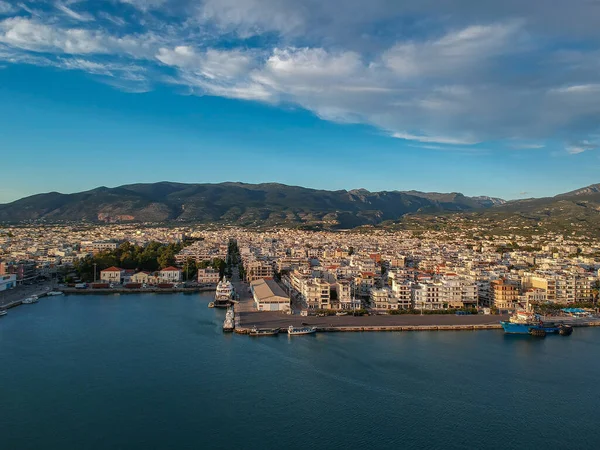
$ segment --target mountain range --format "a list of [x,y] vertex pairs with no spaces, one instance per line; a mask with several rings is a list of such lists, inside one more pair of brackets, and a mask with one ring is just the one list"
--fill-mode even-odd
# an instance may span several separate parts
[[469,197],[459,193],[428,193],[416,191],[391,191],[371,192],[364,189],[328,191],[274,183],[252,184],[230,182],[215,184],[191,184],[167,182],[125,185],[113,188],[101,187],[80,193],[64,194],[53,192],[35,195],[0,206],[0,222],[8,223],[38,221],[53,223],[72,221],[83,221],[101,223],[128,222],[190,222],[236,224],[247,226],[258,225],[318,225],[336,228],[348,228],[397,220],[407,215],[441,213],[492,213],[555,216],[565,219],[581,217],[595,220],[600,219],[600,183],[554,197],[511,201],[490,197]]

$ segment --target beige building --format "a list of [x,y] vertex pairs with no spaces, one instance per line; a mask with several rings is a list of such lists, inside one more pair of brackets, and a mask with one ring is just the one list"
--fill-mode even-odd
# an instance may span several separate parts
[[255,280],[273,278],[274,273],[271,263],[264,261],[256,260],[258,261],[252,261],[244,264],[244,268],[246,272],[246,281],[251,282]]
[[259,311],[290,311],[290,299],[279,285],[273,280],[258,279],[251,282],[250,287],[252,293],[256,308]]
[[197,282],[201,284],[218,284],[220,277],[219,271],[213,268],[208,267],[210,268],[198,269]]
[[161,283],[176,283],[182,281],[182,270],[178,268],[174,267],[168,267],[160,270],[158,278]]
[[131,283],[151,284],[155,284],[157,281],[157,277],[149,273],[149,272],[142,271],[132,275],[130,278]]
[[125,273],[125,270],[114,266],[100,271],[100,280],[107,283],[119,284],[121,283]]

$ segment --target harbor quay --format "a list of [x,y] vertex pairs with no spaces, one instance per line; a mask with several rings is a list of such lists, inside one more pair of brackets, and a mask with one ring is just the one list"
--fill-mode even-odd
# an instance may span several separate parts
[[337,332],[346,331],[350,332],[373,331],[411,331],[428,330],[433,331],[440,330],[470,330],[501,329],[500,320],[506,320],[509,315],[476,315],[466,316],[444,315],[380,315],[358,316],[347,315],[343,316],[328,316],[324,317],[292,315],[272,312],[241,311],[237,313],[239,320],[239,326],[235,330],[240,334],[246,334],[251,327],[264,328],[275,328],[286,329],[291,325],[295,327],[304,326],[316,327],[318,331]]
[[51,282],[45,282],[43,283],[38,283],[31,285],[26,285],[18,286],[13,289],[0,292],[0,309],[8,309],[20,305],[22,300],[33,295],[40,297],[42,296],[51,289]]
[[[323,317],[291,315],[268,312],[246,312],[237,312],[238,320],[235,331],[239,334],[248,334],[252,328],[285,330],[291,325],[295,327],[306,326],[315,327],[318,332],[384,332],[413,331],[461,331],[498,330],[502,329],[500,321],[509,320],[509,315],[473,315],[469,316],[441,315],[410,315],[330,316]],[[570,323],[574,327],[593,327],[600,326],[600,319],[592,318]]]
[[509,315],[463,315],[459,316],[451,314],[437,315],[385,315],[381,314],[364,316],[344,315],[315,316],[315,315],[302,316],[297,311],[293,314],[288,314],[281,312],[268,312],[256,310],[252,297],[244,283],[235,282],[236,289],[240,295],[239,302],[235,303],[236,321],[236,334],[248,334],[252,328],[277,329],[286,330],[290,325],[296,327],[307,326],[314,327],[321,332],[415,331],[454,330],[468,330],[501,329],[500,320],[507,320]]

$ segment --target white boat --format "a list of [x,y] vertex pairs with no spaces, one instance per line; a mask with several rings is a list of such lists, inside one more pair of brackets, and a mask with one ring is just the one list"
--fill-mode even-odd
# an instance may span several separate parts
[[37,303],[38,301],[38,297],[34,295],[34,296],[29,297],[23,300],[22,303],[23,304],[30,304]]
[[224,278],[218,284],[216,289],[214,307],[228,307],[235,298],[235,290],[233,284],[229,281]]
[[64,295],[63,292],[59,291],[51,291],[46,294],[49,296],[57,296]]
[[302,335],[313,334],[317,331],[316,327],[307,326],[301,327],[295,327],[291,325],[288,328],[288,335]]
[[0,310],[0,317],[7,315],[7,311],[5,310]]

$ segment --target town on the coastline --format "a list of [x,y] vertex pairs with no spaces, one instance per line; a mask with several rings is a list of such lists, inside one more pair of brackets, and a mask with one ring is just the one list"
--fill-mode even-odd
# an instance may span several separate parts
[[[257,311],[295,311],[304,314],[329,314],[340,311],[383,314],[469,312],[493,313],[520,309],[530,304],[546,307],[575,305],[594,309],[598,296],[600,265],[600,242],[589,238],[556,234],[524,236],[508,232],[504,235],[488,235],[485,230],[472,229],[458,232],[365,230],[328,232],[281,229],[254,231],[240,228],[204,229],[191,226],[170,227],[131,225],[77,225],[14,226],[0,229],[0,292],[41,279],[55,280],[64,286],[91,289],[159,289],[195,287],[215,287],[223,277],[231,277],[233,266],[240,278],[249,284]],[[230,261],[233,242],[239,261]]]

